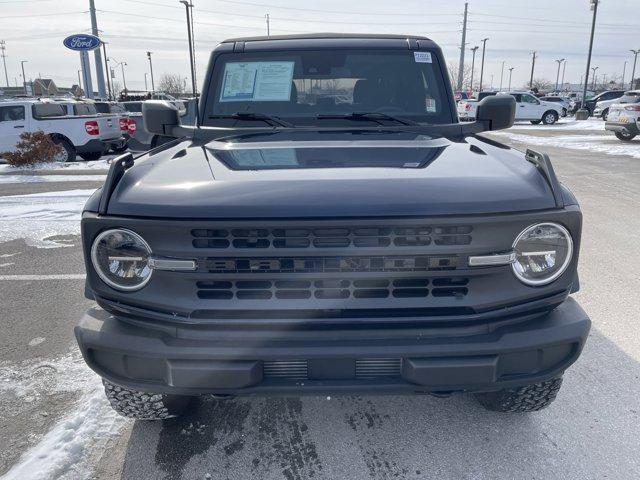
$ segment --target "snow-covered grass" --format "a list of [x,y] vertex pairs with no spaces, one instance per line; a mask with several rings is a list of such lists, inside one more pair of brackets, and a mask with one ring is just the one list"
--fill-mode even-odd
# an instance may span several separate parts
[[81,212],[86,201],[95,190],[72,190],[0,197],[0,242],[24,238],[28,245],[40,248],[51,248],[68,246],[60,241],[47,240],[48,237],[64,235],[78,235],[80,231]]
[[555,125],[546,125],[542,124],[534,125],[529,122],[517,122],[508,130],[556,130],[599,131],[605,132],[604,125],[605,122],[601,119],[592,117],[586,120],[577,120],[573,117],[567,117],[565,118],[561,118]]
[[13,183],[35,183],[58,182],[68,182],[91,181],[104,181],[107,175],[59,175],[0,175],[0,184]]
[[66,416],[56,423],[31,449],[27,450],[3,478],[3,480],[20,480],[24,479],[41,480],[49,479],[72,480],[91,477],[92,463],[103,452],[106,442],[117,435],[128,421],[115,413],[106,400],[99,377],[87,367],[78,351],[74,350],[67,355],[47,361],[27,362],[0,365],[0,391],[4,394],[13,393],[20,401],[30,404],[43,401],[43,397],[63,393],[78,393],[79,397]]
[[635,140],[630,142],[625,142],[618,140],[614,135],[581,135],[541,136],[527,135],[511,133],[509,130],[502,132],[493,132],[497,135],[503,135],[513,140],[525,143],[529,145],[535,145],[567,148],[579,150],[584,150],[611,155],[623,155],[640,158],[640,141]]
[[100,160],[94,161],[81,161],[62,163],[55,162],[49,163],[41,163],[30,166],[20,167],[16,167],[6,164],[0,164],[0,173],[6,173],[44,170],[48,171],[81,170],[108,170],[110,166],[108,162],[116,156],[113,155],[103,156]]

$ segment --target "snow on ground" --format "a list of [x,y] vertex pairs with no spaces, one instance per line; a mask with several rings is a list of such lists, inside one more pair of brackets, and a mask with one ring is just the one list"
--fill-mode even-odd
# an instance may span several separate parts
[[625,142],[618,140],[615,136],[591,135],[578,135],[550,136],[544,137],[531,135],[515,134],[508,131],[502,132],[492,132],[492,134],[506,136],[510,139],[532,145],[568,148],[579,150],[584,150],[611,155],[623,155],[640,158],[640,141]]
[[542,124],[534,125],[529,122],[517,122],[509,130],[559,130],[600,131],[605,132],[603,119],[591,117],[586,120],[577,120],[573,117],[568,117],[559,120],[555,125],[546,125]]
[[78,393],[79,397],[66,416],[56,423],[51,430],[42,436],[37,444],[23,454],[20,459],[3,478],[3,480],[17,480],[28,479],[37,480],[54,479],[67,480],[91,477],[92,465],[102,453],[108,440],[117,436],[128,421],[114,412],[105,397],[100,378],[86,366],[79,352],[75,349],[67,355],[51,360],[13,364],[0,364],[0,394],[13,394],[20,400],[29,404],[42,401],[43,397],[63,393]]
[[48,171],[81,170],[108,170],[110,166],[108,162],[116,156],[110,155],[101,158],[100,160],[94,161],[82,161],[62,163],[57,162],[45,163],[41,163],[30,166],[20,167],[14,167],[7,164],[0,164],[0,173],[7,173],[44,170]]
[[106,175],[0,175],[0,184],[11,183],[33,183],[56,182],[68,182],[73,181],[77,182],[82,181],[99,181],[103,182],[106,178]]
[[17,239],[24,238],[27,244],[39,248],[52,248],[68,246],[59,240],[46,240],[50,237],[65,235],[79,235],[81,214],[85,202],[95,190],[73,190],[32,194],[7,196],[0,197],[0,242],[5,242]]

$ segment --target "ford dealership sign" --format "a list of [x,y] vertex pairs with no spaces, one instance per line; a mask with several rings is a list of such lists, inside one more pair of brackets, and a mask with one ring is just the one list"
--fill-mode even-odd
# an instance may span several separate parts
[[63,44],[68,48],[72,50],[79,51],[88,51],[93,50],[101,46],[101,42],[99,38],[93,35],[87,34],[75,34],[71,35],[64,39]]

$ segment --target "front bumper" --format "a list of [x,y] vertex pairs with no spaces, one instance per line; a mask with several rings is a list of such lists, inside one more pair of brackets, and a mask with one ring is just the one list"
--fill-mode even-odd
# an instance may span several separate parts
[[[432,328],[413,329],[409,332],[398,329],[306,330],[225,330],[166,324],[150,328],[147,322],[123,321],[100,309],[89,309],[75,329],[75,334],[86,363],[102,377],[128,388],[155,393],[244,395],[346,393],[350,392],[411,393],[466,391],[491,391],[545,380],[560,374],[578,358],[589,332],[591,320],[573,299],[569,298],[552,311],[534,319],[464,336],[443,336]],[[398,358],[398,375],[356,376],[356,360],[368,359],[370,365],[388,358]],[[305,363],[303,379],[268,376],[266,365],[285,365],[302,359]]]

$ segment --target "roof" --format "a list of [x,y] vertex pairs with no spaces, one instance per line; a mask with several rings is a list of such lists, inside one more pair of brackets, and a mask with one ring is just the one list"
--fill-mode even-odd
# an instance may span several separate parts
[[317,33],[267,36],[239,37],[227,39],[221,43],[240,42],[267,41],[290,40],[325,39],[393,39],[400,40],[411,39],[431,41],[432,40],[424,36],[393,34],[366,34],[344,33],[335,33],[328,32],[324,33]]

